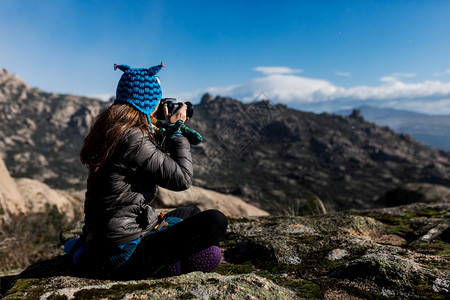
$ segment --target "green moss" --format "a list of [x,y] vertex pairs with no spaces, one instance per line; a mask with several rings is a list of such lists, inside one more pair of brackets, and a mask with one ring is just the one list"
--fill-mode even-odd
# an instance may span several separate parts
[[275,275],[269,272],[265,271],[266,272],[261,272],[257,275],[267,278],[279,286],[287,288],[295,292],[299,297],[309,299],[318,299],[322,298],[322,294],[320,285],[307,280],[303,280],[287,279],[283,277]]
[[276,261],[262,261],[260,262],[255,262],[255,266],[256,266],[260,269],[268,272],[271,274],[281,274],[290,273],[294,272],[299,269],[299,266],[295,265],[290,265]]
[[412,244],[410,247],[415,250],[419,252],[424,253],[438,255],[450,255],[450,244],[443,241],[438,238],[437,238],[432,241],[433,242],[427,243],[422,243]]
[[244,223],[248,223],[254,221],[250,218],[242,217],[230,217],[228,218],[228,222],[229,224]]
[[424,217],[441,217],[447,213],[449,211],[447,210],[446,210],[428,209],[425,209],[417,212],[417,216]]
[[405,218],[409,219],[413,218],[417,216],[417,212],[411,212],[407,214]]
[[371,217],[383,223],[388,226],[390,232],[394,234],[399,235],[406,239],[407,241],[411,241],[417,238],[415,228],[411,224],[410,219],[416,216],[416,213],[411,213],[406,216],[398,216],[386,214],[378,215],[368,215],[366,216]]
[[415,291],[416,295],[422,298],[429,299],[446,299],[446,296],[442,295],[439,294],[433,291],[432,287],[428,281],[422,280],[418,280],[415,285]]
[[308,299],[317,299],[322,298],[322,296],[321,287],[315,283],[311,281],[305,280],[301,280],[303,281],[295,282],[289,282],[284,286],[295,290],[299,296],[304,297]]
[[13,287],[8,291],[7,295],[8,299],[37,299],[46,292],[46,288],[40,285],[38,279],[18,279],[15,283]]
[[175,284],[164,282],[159,282],[151,285],[146,283],[130,284],[118,284],[114,285],[109,288],[101,289],[84,289],[79,291],[74,294],[74,299],[94,299],[114,297],[115,298],[119,298],[129,293],[145,290],[157,288],[170,288],[176,286]]
[[52,295],[46,298],[49,300],[68,300],[68,297],[65,295]]
[[427,262],[426,265],[429,269],[436,268],[446,270],[450,270],[450,262],[447,257],[446,260],[447,264],[443,264],[440,262]]
[[304,243],[308,243],[316,241],[321,237],[317,236],[307,236],[305,237],[301,237],[300,236],[299,241]]
[[0,215],[6,214],[5,213],[5,212],[2,206],[0,204]]
[[250,263],[240,264],[227,264],[223,263],[218,266],[214,272],[218,273],[222,275],[232,275],[247,274],[251,273],[255,271],[255,267]]

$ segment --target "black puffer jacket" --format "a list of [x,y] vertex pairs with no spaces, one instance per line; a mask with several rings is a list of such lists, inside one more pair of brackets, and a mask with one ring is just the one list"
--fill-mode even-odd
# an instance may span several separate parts
[[95,172],[89,173],[85,203],[85,222],[84,235],[87,242],[105,246],[116,246],[135,239],[152,229],[157,221],[157,215],[150,203],[154,197],[158,186],[177,191],[185,190],[191,186],[193,174],[192,160],[189,141],[184,137],[178,137],[172,140],[169,148],[170,156],[156,148],[147,134],[143,134],[140,129],[134,128],[123,133],[113,155]]

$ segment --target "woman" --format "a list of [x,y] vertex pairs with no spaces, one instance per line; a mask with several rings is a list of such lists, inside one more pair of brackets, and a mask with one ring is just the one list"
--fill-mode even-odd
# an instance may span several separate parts
[[196,270],[211,271],[220,263],[221,253],[217,245],[224,235],[227,227],[227,219],[219,210],[209,210],[202,212],[196,207],[182,207],[170,212],[163,217],[159,216],[151,205],[158,186],[177,191],[188,189],[192,185],[193,171],[190,143],[186,137],[186,104],[179,103],[180,107],[171,117],[165,105],[164,110],[166,120],[165,133],[166,147],[171,156],[161,151],[156,139],[157,128],[155,115],[161,99],[159,79],[155,76],[164,65],[162,64],[148,69],[135,69],[125,65],[114,65],[124,72],[119,82],[115,102],[97,117],[84,141],[80,156],[81,162],[87,166],[89,171],[85,204],[85,223],[82,236],[79,240],[66,242],[66,249],[76,264],[127,278],[132,274],[140,277],[151,276],[176,275]]

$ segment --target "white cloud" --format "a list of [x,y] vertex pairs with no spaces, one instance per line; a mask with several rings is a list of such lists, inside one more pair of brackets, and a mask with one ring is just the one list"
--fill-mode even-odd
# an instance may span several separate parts
[[109,101],[111,97],[115,96],[112,94],[106,93],[104,94],[90,94],[86,96],[89,97],[90,97],[99,99],[103,101]]
[[450,69],[448,69],[442,72],[437,72],[432,75],[435,77],[439,77],[441,76],[450,74]]
[[351,76],[351,73],[349,72],[338,71],[334,71],[334,74],[340,76],[347,77]]
[[259,67],[255,67],[254,70],[262,73],[265,75],[284,74],[292,74],[301,73],[304,71],[300,69],[293,69],[288,67],[278,66],[261,66]]
[[345,108],[366,105],[372,105],[411,110],[431,114],[450,114],[450,82],[434,81],[429,80],[415,83],[406,83],[401,81],[399,77],[408,78],[413,77],[414,73],[396,73],[392,76],[397,80],[387,81],[375,86],[357,86],[346,88],[335,85],[327,80],[310,78],[289,74],[273,74],[253,79],[233,86],[209,88],[187,93],[175,95],[179,98],[195,100],[200,98],[202,94],[206,92],[216,95],[227,96],[247,102],[253,101],[262,93],[268,96],[273,103],[282,103],[301,110],[319,112],[327,111],[331,112]]
[[407,73],[401,72],[397,72],[387,76],[382,77],[381,76],[380,81],[385,82],[392,82],[399,81],[402,79],[407,78],[411,78],[416,76],[416,74],[414,73]]

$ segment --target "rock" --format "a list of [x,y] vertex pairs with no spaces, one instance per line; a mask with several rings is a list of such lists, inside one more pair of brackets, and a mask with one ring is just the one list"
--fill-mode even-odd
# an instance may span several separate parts
[[446,201],[450,201],[450,188],[443,186],[434,184],[420,183],[410,183],[402,186],[389,191],[385,193],[385,197],[386,203],[390,206],[402,205],[417,202],[425,202]]
[[[441,240],[442,233],[427,242],[415,242],[434,228],[440,228],[438,224],[445,224],[450,214],[450,202],[435,203],[416,203],[405,206],[359,211],[348,211],[334,214],[305,217],[262,216],[258,217],[229,217],[229,228],[224,240],[220,244],[225,259],[213,273],[205,274],[196,272],[176,277],[127,281],[117,281],[106,278],[99,278],[71,269],[67,256],[60,256],[32,265],[17,277],[6,294],[6,299],[33,298],[47,298],[81,299],[85,298],[124,299],[172,298],[179,299],[191,298],[202,299],[242,298],[247,299],[306,299],[319,299],[416,298],[425,299],[450,297],[450,263],[448,256],[450,245]],[[396,243],[395,235],[403,242]]]
[[336,248],[338,249],[334,249],[328,254],[327,259],[333,261],[339,260],[349,255],[349,253],[347,250],[343,249]]
[[43,212],[47,210],[49,206],[56,206],[59,212],[67,217],[69,222],[81,217],[83,210],[83,203],[77,200],[66,192],[59,192],[50,188],[48,185],[33,179],[25,178],[20,178],[15,180],[18,188],[26,203],[27,213],[36,212]]
[[26,203],[24,198],[21,194],[16,184],[9,174],[9,173],[2,159],[0,157],[0,226],[4,222],[10,220],[11,216],[21,214],[26,212]]
[[[71,274],[64,269],[68,267],[67,259],[63,257],[57,257],[51,261],[39,264],[39,270],[28,269],[22,273],[3,299],[21,299],[25,297],[29,299],[52,299],[56,298],[67,299],[189,299],[229,299],[296,299],[295,295],[291,290],[278,286],[266,278],[253,274],[231,275],[222,275],[215,273],[209,273],[194,272],[175,277],[171,277],[159,279],[151,279],[124,281],[117,281],[102,279],[87,278],[80,274]],[[43,269],[48,269],[49,273],[42,273]]]
[[222,194],[214,191],[193,186],[186,191],[178,192],[171,191],[160,187],[159,186],[157,195],[153,203],[151,203],[157,207],[170,207],[172,208],[187,205],[197,205],[201,210],[212,209],[218,209],[228,216],[244,215],[247,216],[267,216],[269,213],[253,205],[247,203],[235,196]]
[[443,278],[438,278],[434,281],[433,286],[433,291],[437,292],[438,293],[442,293],[449,294],[450,292],[450,280],[442,279]]
[[440,235],[440,237],[444,242],[449,243],[450,243],[450,228],[448,228],[444,230]]
[[66,192],[53,190],[48,185],[33,179],[25,178],[13,179],[10,175],[4,164],[2,159],[0,159],[0,222],[9,220],[13,216],[32,213],[43,212],[47,211],[54,204],[60,213],[65,215],[69,221],[73,221],[77,217],[79,218],[83,210],[83,204]]
[[349,119],[350,118],[358,120],[363,121],[363,119],[362,114],[360,109],[353,109],[352,113],[349,115]]
[[368,280],[376,283],[377,285],[390,288],[395,287],[405,289],[405,292],[415,286],[417,282],[424,280],[431,275],[430,272],[411,259],[404,258],[397,255],[386,253],[371,253],[349,262],[340,268],[332,272],[329,276],[340,278],[346,278],[362,280]]

